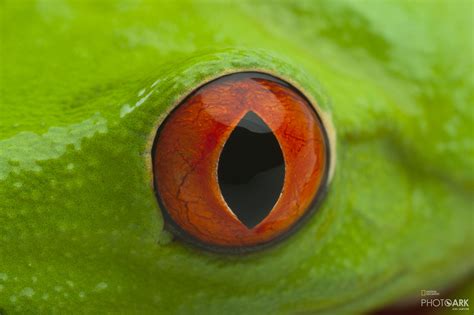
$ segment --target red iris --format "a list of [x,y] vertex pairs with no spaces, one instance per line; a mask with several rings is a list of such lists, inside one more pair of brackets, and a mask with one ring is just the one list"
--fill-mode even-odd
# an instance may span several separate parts
[[315,110],[305,97],[293,87],[281,80],[269,75],[251,72],[244,72],[224,76],[202,86],[186,98],[165,120],[158,131],[153,152],[153,162],[156,191],[167,224],[178,236],[195,244],[217,250],[254,248],[283,238],[315,208],[314,204],[323,191],[327,180],[329,152],[325,130]]

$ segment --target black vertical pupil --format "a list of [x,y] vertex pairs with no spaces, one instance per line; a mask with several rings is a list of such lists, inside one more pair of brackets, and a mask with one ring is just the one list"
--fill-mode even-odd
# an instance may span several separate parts
[[255,112],[248,112],[241,120],[232,132],[224,147],[220,157],[218,168],[218,176],[221,192],[227,204],[240,221],[250,229],[262,221],[270,212],[279,198],[284,183],[285,171],[283,154],[277,139],[265,122]]

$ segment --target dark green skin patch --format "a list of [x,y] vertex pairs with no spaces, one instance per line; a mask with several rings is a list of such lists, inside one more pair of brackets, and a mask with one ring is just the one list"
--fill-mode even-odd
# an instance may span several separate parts
[[[440,289],[454,284],[474,270],[473,243],[474,162],[473,155],[473,76],[472,37],[472,2],[376,2],[326,1],[236,2],[232,4],[201,2],[158,3],[61,1],[2,1],[0,13],[0,309],[8,313],[66,313],[271,314],[363,312],[426,289]],[[317,213],[297,233],[277,246],[242,257],[207,253],[174,240],[163,228],[163,220],[153,191],[150,158],[151,144],[160,122],[185,95],[204,82],[233,71],[264,71],[284,78],[306,93],[332,121],[337,131],[336,166],[329,193]]]

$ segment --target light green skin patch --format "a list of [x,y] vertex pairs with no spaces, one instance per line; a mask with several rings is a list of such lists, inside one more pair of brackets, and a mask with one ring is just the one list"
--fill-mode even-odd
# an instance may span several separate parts
[[[455,284],[474,270],[473,196],[474,192],[474,147],[472,1],[248,1],[225,2],[69,1],[0,1],[0,309],[7,313],[64,313],[259,314],[354,313],[366,311],[407,296],[418,296],[421,289],[441,289]],[[228,256],[208,253],[185,245],[163,230],[163,221],[151,184],[149,143],[165,114],[184,96],[205,81],[228,71],[262,69],[294,82],[331,117],[337,132],[337,163],[330,191],[317,213],[295,235],[269,250],[243,256]]]

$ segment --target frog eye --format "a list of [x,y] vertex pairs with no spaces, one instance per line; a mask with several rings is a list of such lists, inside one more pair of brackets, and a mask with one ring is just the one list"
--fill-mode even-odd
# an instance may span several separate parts
[[324,127],[316,111],[305,97],[294,87],[278,78],[265,74],[253,72],[242,72],[223,76],[202,86],[189,95],[168,116],[161,125],[157,133],[153,149],[153,164],[155,189],[167,227],[180,238],[204,248],[217,251],[242,251],[254,250],[283,239],[297,228],[316,208],[316,201],[320,199],[326,187],[329,158],[328,142]]

